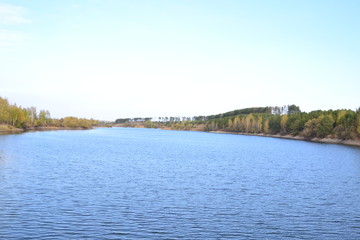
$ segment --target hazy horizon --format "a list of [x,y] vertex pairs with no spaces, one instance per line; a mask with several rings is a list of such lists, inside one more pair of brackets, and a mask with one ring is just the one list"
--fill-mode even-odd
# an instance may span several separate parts
[[50,111],[52,117],[57,118],[68,116],[82,117],[113,121],[118,118],[135,117],[186,116],[211,115],[248,107],[281,106],[291,104],[299,105],[302,111],[337,109],[355,109],[359,107],[360,72],[360,32],[357,28],[360,24],[360,1],[303,1],[299,2],[281,1],[158,1],[154,2],[142,1],[79,0],[75,1],[0,1],[0,96],[8,98],[11,102],[24,107],[36,106],[38,110],[45,109]]

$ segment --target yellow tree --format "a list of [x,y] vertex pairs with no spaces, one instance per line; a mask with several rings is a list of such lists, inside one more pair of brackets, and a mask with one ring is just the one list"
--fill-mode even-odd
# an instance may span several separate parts
[[286,134],[286,126],[288,119],[288,115],[282,115],[280,122],[281,132],[282,134]]
[[245,132],[245,128],[246,122],[245,124],[246,119],[245,118],[241,118],[240,123],[240,130],[241,132]]
[[240,119],[238,115],[234,120],[233,125],[234,131],[239,132],[240,130]]
[[24,111],[22,110],[24,109],[18,108],[18,123],[17,121],[16,126],[20,128],[20,127],[25,128],[26,116]]
[[254,118],[252,114],[251,113],[247,115],[245,119],[245,132],[253,132],[254,130]]
[[0,123],[9,123],[9,104],[8,100],[0,97]]
[[233,122],[230,118],[228,121],[228,131],[233,131]]
[[266,119],[263,124],[263,133],[268,134],[269,132],[269,121],[270,120]]
[[260,116],[256,119],[255,124],[255,130],[257,133],[261,132],[263,123],[263,118]]
[[347,111],[346,110],[343,110],[339,111],[339,112],[337,116],[336,123],[338,126],[341,122],[341,121],[343,118],[347,113]]

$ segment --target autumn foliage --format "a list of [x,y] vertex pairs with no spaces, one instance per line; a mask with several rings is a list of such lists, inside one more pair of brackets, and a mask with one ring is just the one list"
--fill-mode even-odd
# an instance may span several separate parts
[[0,124],[3,124],[18,128],[27,129],[43,127],[59,127],[78,128],[82,128],[86,129],[98,124],[98,121],[92,119],[88,119],[72,117],[67,117],[59,119],[55,119],[51,118],[49,111],[45,110],[40,110],[38,113],[35,107],[24,108],[15,104],[10,104],[8,100],[0,97]]

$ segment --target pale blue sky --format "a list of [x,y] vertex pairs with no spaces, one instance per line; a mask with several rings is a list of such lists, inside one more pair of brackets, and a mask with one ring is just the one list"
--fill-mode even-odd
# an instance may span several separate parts
[[304,110],[354,108],[360,107],[360,1],[290,1],[241,0],[233,1],[170,1],[60,0],[45,1],[31,0],[8,1],[0,0],[0,96],[8,98],[19,105],[49,110],[53,117],[72,116],[111,120],[121,117],[141,117],[210,115],[247,107],[297,104]]

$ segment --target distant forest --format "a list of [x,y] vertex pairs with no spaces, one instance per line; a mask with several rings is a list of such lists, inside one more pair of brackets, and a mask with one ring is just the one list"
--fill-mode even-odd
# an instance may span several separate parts
[[258,112],[253,112],[246,114],[240,114],[235,116],[215,118],[207,121],[204,128],[205,131],[214,131],[221,130],[231,132],[253,133],[276,134],[298,136],[309,138],[324,138],[349,139],[359,139],[360,135],[360,108],[355,111],[349,110],[329,110],[325,111],[321,110],[313,111],[308,113],[300,111],[300,108],[294,105],[290,105],[282,108],[276,108],[271,111],[271,113],[267,112],[260,113]]
[[[360,139],[360,108],[355,111],[343,109],[341,110],[320,110],[309,112],[302,112],[299,106],[293,105],[289,105],[281,107],[261,107],[241,109],[215,115],[205,116],[198,116],[190,118],[171,117],[169,118],[158,118],[158,121],[151,121],[151,118],[136,118],[137,121],[143,122],[143,127],[154,128],[159,128],[185,130],[216,131],[221,131],[239,133],[268,134],[277,135],[275,134],[286,135],[299,136],[307,138],[324,138],[349,139],[356,140]],[[126,121],[120,119],[131,126],[131,121],[135,121],[135,119],[129,119]]]
[[37,113],[36,107],[31,107],[25,108],[18,106],[15,104],[10,104],[8,100],[5,98],[0,97],[0,124],[1,124],[17,128],[27,129],[43,127],[56,127],[79,128],[90,128],[98,123],[98,121],[92,119],[88,119],[72,117],[67,117],[59,119],[54,119],[50,117],[50,112],[46,110],[41,110]]

